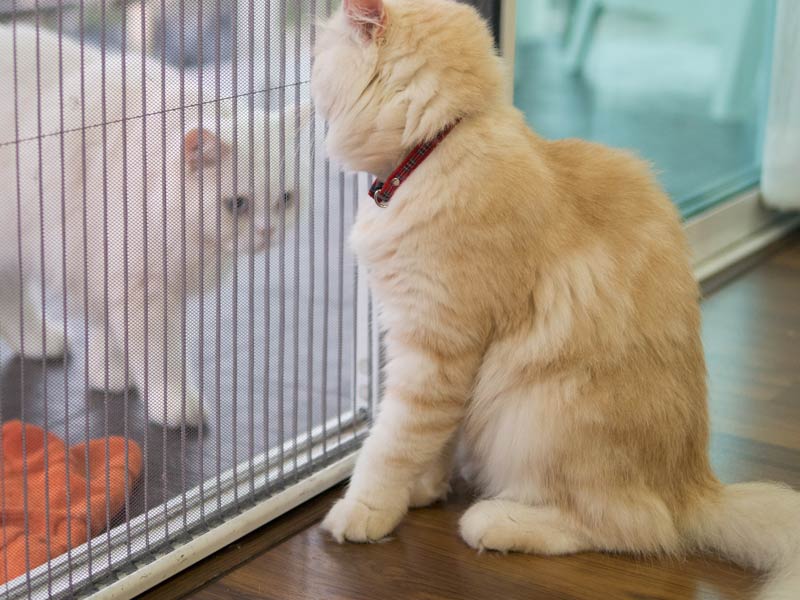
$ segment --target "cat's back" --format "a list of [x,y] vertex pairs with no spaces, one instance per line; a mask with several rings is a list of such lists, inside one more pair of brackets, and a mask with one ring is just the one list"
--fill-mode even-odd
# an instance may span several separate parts
[[15,29],[11,24],[0,24],[0,90],[4,91],[0,96],[0,142],[13,141],[19,126],[19,139],[28,139],[38,135],[37,122],[37,111],[41,109],[43,127],[47,129],[41,133],[53,133],[52,129],[58,121],[61,98],[59,84],[62,80],[67,81],[80,71],[82,63],[85,68],[99,61],[99,52],[90,46],[82,50],[78,41],[43,28],[37,29],[28,25],[18,24]]
[[657,181],[650,164],[629,151],[581,139],[571,138],[544,142],[542,147],[560,201],[574,208],[577,214],[590,223],[608,224],[616,229],[624,229],[628,226],[640,225],[644,222],[657,222],[666,228],[677,229],[679,224],[675,208]]

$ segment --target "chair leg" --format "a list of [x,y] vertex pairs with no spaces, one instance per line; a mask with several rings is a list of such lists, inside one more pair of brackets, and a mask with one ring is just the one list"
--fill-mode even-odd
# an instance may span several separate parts
[[578,74],[582,71],[600,14],[602,10],[602,4],[600,0],[579,0],[570,27],[570,32],[565,51],[565,65],[570,73]]

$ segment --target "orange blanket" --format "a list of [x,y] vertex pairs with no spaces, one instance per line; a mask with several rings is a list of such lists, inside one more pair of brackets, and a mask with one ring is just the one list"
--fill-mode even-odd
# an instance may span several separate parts
[[[109,437],[106,457],[106,439],[91,440],[88,445],[88,465],[86,461],[86,444],[78,444],[68,449],[61,439],[35,426],[12,420],[2,426],[2,441],[0,498],[0,584],[26,572],[26,548],[24,491],[27,487],[29,568],[33,569],[68,550],[68,522],[71,527],[69,542],[75,547],[87,541],[87,510],[90,514],[91,536],[99,534],[106,526],[106,495],[111,517],[125,505],[125,438]],[[128,485],[130,490],[141,472],[142,457],[139,445],[128,440]],[[23,473],[24,458],[22,446],[23,426],[25,430],[27,462],[27,486]],[[67,511],[67,460],[69,464],[70,507]],[[45,434],[48,441],[48,459],[46,464],[44,448]],[[48,494],[45,488],[45,472],[48,472]],[[87,499],[87,478],[90,493]],[[109,476],[106,482],[106,463]]]

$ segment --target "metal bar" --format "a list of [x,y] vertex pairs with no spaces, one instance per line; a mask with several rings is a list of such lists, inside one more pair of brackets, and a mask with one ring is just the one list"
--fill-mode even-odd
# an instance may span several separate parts
[[[232,104],[232,198],[237,199],[239,194],[238,185],[238,91],[238,12],[239,0],[233,0],[233,17],[232,61],[231,69],[232,77],[232,93],[234,97]],[[231,437],[233,462],[238,464],[238,318],[234,318],[232,322],[232,365],[231,369],[232,383],[232,418]],[[232,312],[234,316],[238,315],[238,288],[239,274],[238,270],[239,216],[235,211],[232,215],[233,237]],[[239,501],[238,494],[238,488],[236,488],[235,499],[237,506]]]
[[[255,223],[256,219],[255,160],[255,108],[254,104],[255,74],[255,0],[249,0],[247,13],[248,27],[248,98],[248,147],[249,151],[248,192],[250,200],[249,220],[248,275],[248,359],[247,370],[248,392],[248,458],[250,487],[249,494],[251,498],[255,495],[253,464],[255,452],[255,390],[254,386],[255,370]],[[272,204],[268,189],[265,195],[265,202],[268,208]]]
[[[36,82],[37,98],[36,103],[37,133],[39,137],[37,144],[37,153],[39,180],[38,185],[40,252],[41,332],[42,338],[41,347],[42,385],[43,407],[43,424],[45,433],[43,441],[44,462],[46,466],[44,476],[44,492],[46,500],[50,497],[49,464],[49,420],[48,397],[47,362],[47,330],[46,291],[45,228],[43,176],[43,143],[41,137],[42,125],[41,61],[40,32],[41,26],[39,14],[37,10],[35,18],[36,44]],[[49,559],[52,550],[50,533],[49,528],[46,534],[46,552]],[[50,504],[48,499],[45,503],[45,523],[50,523]],[[48,592],[50,589],[50,574],[48,570]],[[24,459],[27,463],[27,457],[24,453]],[[34,5],[38,8],[38,0]]]
[[[180,194],[181,198],[180,211],[181,283],[181,311],[180,320],[181,342],[181,385],[180,464],[181,490],[186,490],[186,416],[187,382],[186,370],[187,356],[187,290],[186,271],[187,249],[186,216],[186,159],[185,144],[181,143],[180,148],[181,169],[180,174]],[[179,48],[180,60],[179,103],[181,108],[180,113],[180,132],[185,135],[186,129],[185,101],[186,97],[185,82],[185,1],[179,1]],[[181,495],[184,503],[183,529],[186,533],[187,521],[185,495]]]
[[[108,221],[108,165],[107,112],[106,17],[106,0],[101,0],[100,26],[101,30],[101,106],[102,170],[103,225],[103,279],[104,355],[105,365],[103,399],[104,441],[104,462],[106,495],[105,500],[105,513],[106,531],[110,536],[110,459],[109,436],[109,353],[110,349],[109,328],[109,244]],[[108,560],[111,561],[110,543]],[[90,502],[87,496],[87,504]]]
[[[129,390],[130,386],[129,361],[129,250],[128,164],[127,91],[127,10],[122,10],[122,18],[121,29],[123,33],[121,53],[122,57],[121,75],[122,79],[121,107],[122,117],[121,131],[122,137],[122,197],[123,237],[122,243],[123,259],[123,364],[124,373],[123,408],[123,436],[125,440],[124,461],[125,468],[124,479],[124,503],[126,532],[130,538],[130,519],[131,515],[130,502],[131,485],[129,475],[130,471],[129,430],[128,424],[129,416]],[[130,546],[127,546],[126,553],[130,560]]]
[[[82,209],[83,276],[84,340],[85,355],[84,366],[84,385],[85,399],[90,397],[89,375],[90,348],[89,323],[90,315],[89,311],[88,250],[88,203],[87,180],[87,150],[86,127],[86,73],[85,50],[85,29],[86,25],[85,16],[84,0],[80,0],[79,16],[80,22],[80,85],[81,107],[81,155]],[[90,579],[92,576],[92,538],[90,534],[91,530],[91,504],[87,501],[86,524],[88,552],[90,557],[87,567]],[[89,465],[89,451],[90,427],[89,410],[84,412],[84,465]],[[90,495],[90,480],[86,477],[85,488],[85,497],[88,501]]]
[[[311,431],[313,426],[314,406],[314,326],[315,304],[315,275],[316,253],[315,242],[316,236],[315,209],[314,205],[316,177],[316,134],[315,119],[312,106],[312,112],[309,125],[310,153],[309,157],[310,165],[309,197],[306,201],[309,207],[308,212],[309,273],[308,326],[308,338],[307,342],[308,354],[308,361],[306,377],[307,381],[307,431]],[[310,44],[311,48],[315,47],[316,37],[316,12],[317,0],[310,0]],[[309,72],[313,67],[313,52],[309,56]],[[311,462],[311,451],[310,447],[307,461]],[[298,203],[302,200],[298,197]]]
[[[280,213],[279,227],[279,324],[277,389],[278,415],[278,439],[281,444],[285,438],[285,346],[286,324],[286,213],[283,209]],[[284,86],[286,79],[287,41],[286,37],[287,25],[287,9],[285,1],[280,3],[280,55],[279,78],[280,83],[279,94],[279,111],[280,127],[279,132],[281,160],[280,174],[279,178],[280,184],[279,193],[283,194],[286,188],[286,165],[285,161],[286,143],[286,124],[285,120],[286,98],[286,91]],[[284,463],[282,455],[279,463],[282,470]],[[281,469],[281,480],[285,474]]]
[[[162,225],[161,229],[162,253],[162,345],[162,396],[164,404],[162,412],[162,423],[166,424],[167,420],[168,386],[168,359],[169,350],[168,330],[169,326],[168,303],[168,271],[167,248],[167,224],[169,217],[167,210],[167,127],[166,81],[167,71],[166,66],[167,44],[166,9],[166,2],[162,0],[161,5],[162,36],[161,77],[161,147]],[[167,428],[163,426],[162,435],[162,500],[166,514],[168,498],[167,487],[168,476],[167,471],[168,458],[166,450],[167,446]],[[146,402],[151,403],[149,397]],[[164,535],[169,535],[167,530]]]
[[[25,287],[23,257],[22,230],[22,214],[20,160],[20,148],[18,144],[15,156],[17,217],[19,297],[19,312],[20,338],[19,349],[21,357],[25,355],[24,318]],[[31,590],[30,573],[30,554],[28,500],[28,477],[27,460],[23,460],[23,494],[25,545],[26,585],[29,595]],[[19,139],[19,122],[20,118],[19,107],[18,71],[17,26],[16,11],[12,21],[13,51],[13,63],[15,136]],[[22,455],[27,458],[27,437],[25,425],[25,392],[24,361],[20,361],[20,419],[23,423],[22,432]],[[13,0],[13,8],[16,9],[16,0]]]
[[[140,390],[143,407],[145,424],[149,419],[148,403],[149,395],[149,369],[150,365],[149,346],[149,296],[150,290],[149,277],[148,185],[147,108],[147,78],[146,74],[147,64],[146,54],[143,50],[141,57],[141,93],[142,115],[141,120],[142,142],[143,146],[141,154],[142,158],[142,235],[143,249],[142,253],[143,271],[143,362],[143,379]],[[146,424],[144,428],[143,449],[144,465],[142,477],[144,481],[143,490],[145,506],[145,532],[144,540],[146,551],[150,554],[151,548],[149,516],[150,509],[149,483],[150,473],[148,456],[150,448],[149,429]],[[146,2],[142,0],[140,14],[142,40],[147,40],[147,17]]]
[[[220,75],[221,65],[221,2],[216,2],[215,70],[215,87],[216,109],[215,117],[216,183],[216,244],[215,251],[216,259],[215,282],[216,286],[215,343],[215,392],[216,420],[215,425],[217,494],[221,493],[221,364],[222,359],[221,346],[221,310],[222,306],[221,289],[221,241],[222,181],[221,158],[222,154],[221,135]],[[218,496],[218,508],[221,508],[221,500]]]
[[[264,132],[265,160],[265,187],[267,198],[265,205],[265,227],[270,236],[270,247],[265,254],[264,262],[265,266],[264,313],[264,358],[263,379],[264,383],[263,400],[264,422],[263,428],[265,449],[270,447],[270,413],[271,337],[271,279],[272,231],[271,206],[272,182],[272,159],[271,142],[272,138],[271,117],[271,96],[269,91],[271,87],[271,71],[270,52],[272,41],[272,5],[271,0],[266,0],[265,12],[264,59],[265,87],[265,108],[266,112]],[[268,479],[266,485],[269,490]]]
[[[205,283],[205,243],[199,243],[199,276],[198,280],[200,301],[198,307],[199,313],[198,320],[199,324],[198,347],[199,360],[198,371],[198,399],[200,415],[204,415],[205,369],[205,311],[204,307]],[[204,70],[203,42],[204,22],[204,1],[197,2],[198,10],[197,26],[198,30],[198,58],[197,62],[198,124],[200,132],[204,132],[203,74]],[[199,221],[198,225],[200,240],[205,234],[204,178],[202,171],[198,171],[198,184],[199,194],[198,203]],[[202,423],[198,428],[199,470],[201,479],[205,479],[204,451],[204,427]],[[199,136],[199,155],[204,156],[204,135]],[[205,504],[200,505],[201,519],[205,525]]]
[[[301,102],[300,85],[294,85],[294,138],[293,142],[294,164],[294,188],[293,192],[294,204],[294,262],[293,333],[293,400],[292,423],[292,438],[296,440],[299,426],[299,376],[300,348],[299,344],[300,332],[300,240],[301,227],[300,218],[300,163],[302,159],[300,151],[301,127]],[[297,20],[295,24],[294,47],[294,76],[295,82],[300,82],[301,51],[300,53],[302,2],[297,2]],[[297,453],[293,452],[295,459],[293,466],[294,480],[298,482],[297,463]],[[283,208],[288,211],[288,206]]]

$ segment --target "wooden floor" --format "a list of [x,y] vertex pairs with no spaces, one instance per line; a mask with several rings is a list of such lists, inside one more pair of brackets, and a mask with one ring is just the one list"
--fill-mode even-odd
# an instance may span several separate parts
[[[547,598],[552,599],[753,599],[759,576],[708,556],[680,561],[612,556],[592,553],[560,558],[473,552],[457,536],[457,520],[470,501],[463,489],[444,505],[413,511],[398,529],[393,540],[375,545],[336,545],[315,524],[341,489],[322,495],[274,523],[259,530],[146,594],[147,599],[188,597],[212,600],[227,598],[368,600],[397,598],[406,600]],[[726,482],[760,479],[780,480],[800,489],[800,235],[709,295],[703,304],[704,336],[709,366],[713,431],[711,453],[717,473]]]

